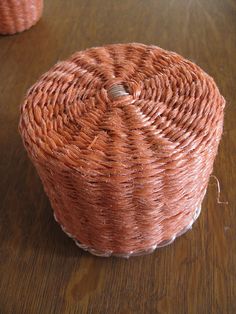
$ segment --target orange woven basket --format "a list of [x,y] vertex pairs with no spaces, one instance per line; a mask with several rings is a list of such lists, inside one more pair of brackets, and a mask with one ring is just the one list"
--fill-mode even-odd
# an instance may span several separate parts
[[54,211],[55,217],[66,233],[73,238],[80,247],[96,255],[109,256],[127,256],[147,253],[172,242],[175,238],[189,229],[200,213],[201,203],[204,197],[222,132],[224,101],[211,77],[194,64],[175,53],[166,51],[158,47],[139,44],[116,44],[104,47],[94,48],[76,53],[67,60],[57,64],[30,89],[22,106],[19,129],[29,155],[41,179]]
[[0,0],[0,34],[14,34],[28,29],[35,24],[41,18],[43,6],[43,0]]

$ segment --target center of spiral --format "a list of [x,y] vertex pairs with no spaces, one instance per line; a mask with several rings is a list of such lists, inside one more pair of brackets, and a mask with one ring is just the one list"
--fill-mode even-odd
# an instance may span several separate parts
[[108,90],[108,94],[109,98],[113,99],[117,99],[116,98],[129,95],[129,94],[125,88],[122,84],[118,84],[111,86]]

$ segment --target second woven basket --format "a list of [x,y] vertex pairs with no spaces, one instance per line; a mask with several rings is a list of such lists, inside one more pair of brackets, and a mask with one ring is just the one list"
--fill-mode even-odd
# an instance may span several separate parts
[[20,132],[29,155],[39,174],[54,211],[55,217],[66,233],[72,237],[80,247],[98,255],[108,256],[112,255],[123,256],[137,255],[150,252],[173,241],[176,237],[189,229],[199,213],[221,136],[223,123],[223,111],[225,103],[212,78],[194,64],[175,53],[166,51],[158,47],[139,44],[117,44],[77,52],[67,60],[58,63],[37,82],[29,91],[21,109]]
[[18,33],[28,29],[38,22],[41,17],[43,8],[43,0],[0,0],[0,33],[5,35]]

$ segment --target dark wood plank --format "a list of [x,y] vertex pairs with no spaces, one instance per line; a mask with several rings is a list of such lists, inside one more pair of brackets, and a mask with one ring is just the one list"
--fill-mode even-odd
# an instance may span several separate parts
[[[236,313],[236,189],[236,122],[236,90],[235,86],[236,76],[236,2],[232,0],[200,0],[196,1],[178,0],[167,1],[145,0],[96,1],[70,0],[46,0],[43,19],[34,27],[28,31],[14,36],[0,36],[0,206],[0,313],[133,313],[207,313]],[[194,61],[214,77],[227,101],[224,133],[215,165],[214,173],[220,181],[221,189],[220,199],[228,201],[228,205],[217,203],[217,185],[212,177],[204,203],[202,213],[192,231],[177,240],[173,245],[159,250],[151,255],[127,260],[114,258],[97,258],[83,252],[65,235],[54,221],[49,203],[44,193],[40,181],[23,148],[17,129],[19,114],[19,105],[28,87],[34,83],[37,78],[57,61],[65,58],[77,50],[117,42],[140,42],[157,45],[167,49],[173,50]]]

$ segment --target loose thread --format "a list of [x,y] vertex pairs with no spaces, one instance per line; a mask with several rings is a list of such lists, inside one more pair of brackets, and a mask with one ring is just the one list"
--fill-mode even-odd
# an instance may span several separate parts
[[221,195],[220,183],[218,179],[215,175],[212,175],[209,177],[213,177],[215,179],[217,186],[217,203],[220,204],[228,204],[228,202],[226,201],[220,201],[220,193]]

